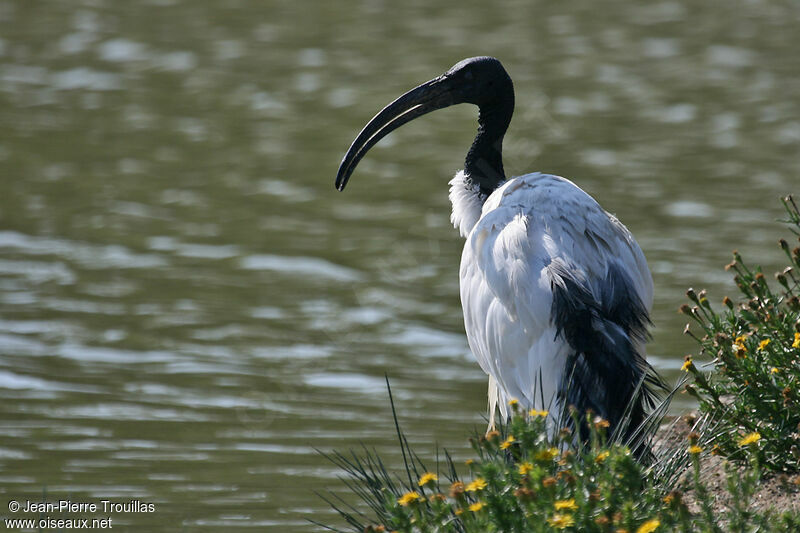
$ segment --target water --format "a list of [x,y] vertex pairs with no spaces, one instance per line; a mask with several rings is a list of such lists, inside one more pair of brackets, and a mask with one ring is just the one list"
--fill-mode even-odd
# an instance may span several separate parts
[[0,489],[4,499],[154,501],[156,512],[114,514],[114,526],[145,531],[312,531],[305,518],[332,521],[332,513],[313,491],[343,491],[335,469],[314,451],[374,446],[398,467],[383,378],[390,374],[404,425],[422,457],[433,458],[436,442],[467,458],[466,434],[483,425],[486,379],[466,350],[456,280],[461,241],[448,222],[447,181],[460,166],[474,132],[476,112],[467,105],[439,112],[397,131],[370,152],[343,195],[332,189],[336,166],[360,127],[389,100],[471,54],[501,57],[516,84],[517,111],[506,141],[506,169],[513,174],[541,170],[569,176],[627,224],[647,255],[657,285],[651,360],[671,380],[693,343],[681,334],[685,319],[676,313],[686,287],[708,288],[714,302],[733,291],[723,267],[734,247],[772,273],[780,264],[780,195],[800,191],[800,38],[797,2],[541,2],[508,2],[501,8],[471,1],[447,7],[411,0],[400,6],[375,0],[328,3],[160,0],[121,4],[110,0],[0,1]]

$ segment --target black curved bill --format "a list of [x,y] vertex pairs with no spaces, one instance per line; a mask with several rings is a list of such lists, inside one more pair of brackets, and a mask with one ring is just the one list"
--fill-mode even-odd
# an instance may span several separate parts
[[424,83],[402,95],[379,112],[363,129],[354,141],[345,155],[339,167],[335,184],[339,191],[343,190],[358,163],[372,146],[389,133],[406,123],[422,115],[457,103],[454,98],[452,83],[448,83],[448,78],[443,75]]

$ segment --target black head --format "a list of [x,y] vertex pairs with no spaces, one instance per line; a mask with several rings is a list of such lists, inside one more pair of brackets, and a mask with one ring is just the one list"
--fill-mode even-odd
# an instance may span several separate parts
[[502,163],[502,140],[511,118],[514,106],[513,83],[500,62],[493,57],[475,57],[462,60],[443,74],[407,92],[379,112],[364,128],[352,144],[341,163],[336,177],[336,187],[342,191],[356,166],[369,149],[390,132],[413,119],[435,110],[461,103],[470,103],[479,106],[479,131],[467,156],[465,168],[468,176],[487,194],[505,179]]
[[455,87],[454,91],[462,97],[461,102],[474,104],[480,107],[495,105],[503,101],[510,99],[513,107],[514,96],[513,85],[509,76],[499,60],[488,56],[463,59],[442,75]]

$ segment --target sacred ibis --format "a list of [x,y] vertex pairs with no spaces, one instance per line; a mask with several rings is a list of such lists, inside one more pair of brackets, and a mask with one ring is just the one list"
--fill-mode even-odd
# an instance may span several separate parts
[[500,62],[492,57],[465,58],[441,75],[405,93],[380,111],[361,131],[342,160],[335,183],[338,190],[343,190],[361,158],[385,135],[421,115],[456,104],[469,103],[479,107],[478,132],[466,157],[465,166],[450,182],[449,198],[452,204],[451,222],[466,240],[460,263],[460,292],[468,343],[480,366],[489,376],[489,414],[492,421],[498,408],[502,418],[509,415],[508,401],[515,398],[526,408],[549,409],[554,422],[569,405],[608,419],[613,429],[628,420],[621,430],[622,437],[630,436],[652,408],[661,382],[644,357],[654,285],[642,250],[626,227],[578,186],[563,177],[536,172],[507,179],[503,166],[502,143],[514,110],[513,82]]

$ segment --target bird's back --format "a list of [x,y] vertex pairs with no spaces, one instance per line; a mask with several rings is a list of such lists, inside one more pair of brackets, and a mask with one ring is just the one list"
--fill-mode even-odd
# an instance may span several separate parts
[[[617,423],[628,403],[635,402],[635,388],[649,370],[644,360],[644,344],[653,294],[652,281],[643,253],[629,231],[614,217],[603,210],[591,197],[567,179],[537,172],[509,180],[487,199],[476,222],[467,237],[461,261],[461,296],[470,348],[498,391],[489,403],[497,402],[503,416],[507,415],[506,402],[512,398],[539,409],[554,408],[553,413],[570,404],[593,411]],[[632,418],[641,418],[641,413],[633,413]]]

